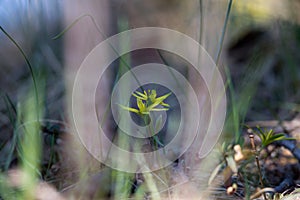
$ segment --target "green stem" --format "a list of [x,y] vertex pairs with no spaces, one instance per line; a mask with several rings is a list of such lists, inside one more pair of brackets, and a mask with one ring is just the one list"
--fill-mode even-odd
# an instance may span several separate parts
[[227,10],[225,19],[224,24],[222,30],[221,38],[220,38],[216,59],[215,57],[216,65],[220,64],[219,63],[219,61],[223,46],[225,35],[227,29],[227,25],[229,20],[229,17],[232,5],[233,0],[229,0]]
[[[35,76],[33,70],[33,68],[30,63],[29,60],[24,52],[17,42],[4,30],[2,26],[0,26],[0,29],[9,39],[17,48],[20,52],[25,60],[26,63],[30,71],[34,87],[35,92],[35,96],[36,104],[37,108],[39,107],[39,100],[37,86]],[[39,113],[37,109],[37,122],[38,120],[39,122]]]
[[[199,33],[199,44],[202,44],[203,30],[203,23],[204,19],[203,10],[203,4],[202,0],[199,0],[199,5],[200,19],[199,30],[200,28]],[[200,53],[200,48],[199,51]]]
[[[255,153],[255,157],[256,163],[258,170],[259,175],[260,183],[263,189],[264,187],[263,179],[262,176],[261,169],[259,161],[258,154],[259,154],[257,150],[256,151],[256,146],[254,141],[254,137],[253,133],[250,133],[249,136],[253,152]],[[264,198],[265,200],[267,199],[265,193],[263,193]]]

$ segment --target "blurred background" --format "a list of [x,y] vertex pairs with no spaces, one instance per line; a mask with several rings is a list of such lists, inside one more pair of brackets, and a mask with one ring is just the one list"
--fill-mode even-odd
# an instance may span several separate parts
[[[71,94],[76,73],[83,60],[92,49],[103,40],[119,32],[133,28],[155,26],[173,29],[188,35],[203,45],[220,69],[227,89],[228,110],[223,139],[231,139],[242,133],[240,126],[247,121],[291,120],[298,114],[300,107],[300,69],[299,71],[300,55],[298,51],[300,43],[300,2],[296,0],[245,0],[241,1],[211,0],[192,0],[188,1],[172,0],[159,1],[89,0],[84,1],[76,0],[53,1],[21,0],[16,1],[0,0],[0,25],[20,47],[30,62],[30,69],[20,51],[4,32],[0,32],[0,167],[2,172],[22,164],[14,136],[19,125],[26,123],[26,112],[19,112],[29,100],[34,101],[32,76],[36,77],[37,89],[40,95],[38,112],[42,113],[38,118],[42,120],[43,150],[40,170],[42,179],[54,185],[60,191],[65,189],[79,179],[81,170],[96,172],[102,166],[79,147],[77,139],[71,139],[73,124],[71,117]],[[196,90],[203,91],[202,80],[186,68],[182,68],[184,61],[170,54],[150,49],[125,55],[133,67],[148,62],[170,63],[193,83]],[[100,81],[96,98],[98,103],[96,107],[101,118],[108,105],[111,91],[117,78],[118,72],[124,73],[124,68],[118,59],[111,67]],[[191,150],[184,161],[192,170],[185,172],[185,176],[198,177],[197,167],[201,163],[196,159],[196,153]],[[89,114],[91,110],[83,109],[82,119],[88,133],[91,129]],[[109,133],[113,134],[116,128],[112,122],[102,127]],[[95,193],[98,188],[87,184],[87,193]],[[84,108],[88,101],[83,98],[81,107]],[[88,88],[92,83],[87,80],[84,84]],[[93,184],[96,180],[90,180]]]

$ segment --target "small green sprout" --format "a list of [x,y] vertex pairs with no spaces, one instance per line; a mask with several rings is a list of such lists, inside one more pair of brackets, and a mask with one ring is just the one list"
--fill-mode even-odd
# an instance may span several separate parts
[[[170,106],[167,103],[163,102],[165,99],[171,95],[171,93],[166,94],[162,96],[158,97],[157,96],[156,90],[148,90],[148,92],[144,91],[143,93],[136,91],[132,94],[135,98],[136,96],[137,105],[138,109],[133,108],[120,105],[120,107],[131,112],[141,115],[146,115],[150,114],[151,111],[164,111],[168,110]],[[156,107],[160,105],[164,107],[162,108],[158,108]]]
[[290,138],[285,136],[285,134],[281,133],[275,134],[273,130],[271,129],[268,131],[264,131],[258,126],[257,125],[258,132],[255,132],[256,136],[257,134],[261,140],[261,144],[263,148],[276,141],[287,140],[294,140],[294,138]]

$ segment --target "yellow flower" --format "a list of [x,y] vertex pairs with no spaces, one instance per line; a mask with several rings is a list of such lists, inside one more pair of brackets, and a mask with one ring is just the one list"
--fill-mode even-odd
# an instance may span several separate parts
[[[141,115],[150,114],[151,111],[164,111],[168,110],[170,106],[164,102],[163,101],[172,94],[170,93],[166,94],[160,97],[157,97],[157,95],[156,90],[148,90],[148,94],[146,91],[143,91],[143,93],[136,91],[136,92],[132,94],[135,98],[136,96],[137,105],[138,109],[128,107],[121,105],[119,106],[122,108],[131,112],[133,112],[137,114],[143,114]],[[164,107],[162,108],[158,108],[156,107],[160,105]]]

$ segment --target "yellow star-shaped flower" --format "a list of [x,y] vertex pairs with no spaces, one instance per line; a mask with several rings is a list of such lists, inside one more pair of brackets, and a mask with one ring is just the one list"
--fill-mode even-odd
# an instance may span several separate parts
[[[137,114],[142,115],[150,114],[151,111],[164,111],[168,110],[170,106],[167,103],[163,102],[165,99],[171,95],[171,93],[166,94],[162,96],[158,97],[157,96],[156,90],[148,90],[148,94],[145,90],[143,93],[136,91],[136,92],[132,94],[135,98],[136,96],[137,105],[138,109],[133,108],[120,105],[122,108],[131,112],[133,112]],[[158,108],[156,107],[160,105],[164,107],[165,108]]]

